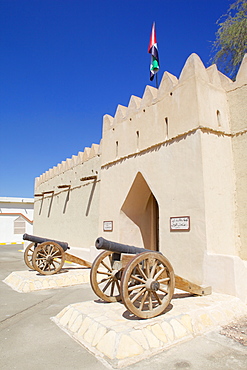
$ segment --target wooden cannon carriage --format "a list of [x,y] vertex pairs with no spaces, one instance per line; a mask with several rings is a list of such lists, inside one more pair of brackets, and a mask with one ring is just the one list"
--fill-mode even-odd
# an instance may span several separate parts
[[91,267],[90,280],[92,288],[96,295],[106,302],[116,302],[122,300],[128,310],[133,314],[141,318],[152,318],[164,312],[171,300],[174,293],[174,289],[177,288],[196,295],[204,295],[211,294],[211,287],[202,287],[192,283],[174,274],[172,266],[168,260],[162,253],[150,250],[108,241],[101,237],[97,239],[95,245],[97,249],[103,249],[104,251],[98,255],[92,264],[66,252],[69,247],[67,243],[37,237],[32,235],[24,234],[22,238],[33,242],[26,248],[24,255],[25,262],[29,268],[37,270],[40,274],[49,275],[54,274],[60,271],[63,266],[65,260],[79,264],[87,267]]
[[95,248],[106,250],[97,257],[93,263],[90,276],[91,285],[96,295],[108,302],[114,302],[122,300],[128,310],[135,315],[141,318],[152,318],[162,313],[166,309],[170,302],[176,288],[198,295],[204,295],[211,294],[211,287],[202,287],[192,283],[174,274],[172,266],[166,257],[159,252],[130,246],[108,241],[100,237],[96,241]]
[[71,262],[87,267],[91,267],[93,265],[91,263],[80,258],[70,254],[66,252],[69,248],[68,243],[54,240],[47,239],[27,234],[23,234],[23,240],[27,240],[33,242],[26,247],[24,254],[24,260],[27,266],[31,269],[33,269],[44,275],[51,275],[59,272],[62,268],[65,260]]

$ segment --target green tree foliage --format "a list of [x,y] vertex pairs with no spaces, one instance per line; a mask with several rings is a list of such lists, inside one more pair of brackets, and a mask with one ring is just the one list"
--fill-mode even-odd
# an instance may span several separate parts
[[245,53],[247,53],[247,0],[236,0],[230,7],[225,15],[221,16],[219,20],[217,21],[218,27],[216,34],[216,39],[213,44],[212,51],[213,56],[211,61],[217,65],[218,69],[229,76],[230,78],[235,79],[238,70]]

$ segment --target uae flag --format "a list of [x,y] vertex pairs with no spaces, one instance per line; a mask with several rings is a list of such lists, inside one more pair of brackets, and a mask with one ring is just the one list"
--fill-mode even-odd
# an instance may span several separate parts
[[150,38],[150,40],[148,48],[148,53],[152,54],[151,55],[150,72],[150,78],[151,82],[154,78],[154,76],[159,70],[159,64],[158,49],[157,44],[155,27],[155,23],[153,23],[152,30]]

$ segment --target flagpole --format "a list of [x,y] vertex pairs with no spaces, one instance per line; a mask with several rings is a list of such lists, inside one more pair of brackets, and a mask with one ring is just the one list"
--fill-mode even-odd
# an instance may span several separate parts
[[158,73],[154,74],[156,75],[156,87],[158,90]]

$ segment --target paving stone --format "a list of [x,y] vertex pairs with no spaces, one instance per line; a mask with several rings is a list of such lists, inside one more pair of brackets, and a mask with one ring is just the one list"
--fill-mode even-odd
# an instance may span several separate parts
[[97,349],[103,354],[110,359],[114,359],[115,346],[116,340],[116,333],[112,330],[111,330],[105,334],[101,339],[97,345]]
[[144,351],[144,349],[134,340],[129,336],[124,334],[123,334],[120,339],[117,350],[116,357],[118,359],[124,359],[127,357],[131,357],[141,355]]
[[82,315],[78,315],[80,316],[77,316],[74,322],[71,327],[71,331],[76,333],[79,329],[81,327],[82,321]]
[[73,308],[69,308],[64,314],[61,318],[60,321],[60,325],[62,326],[66,326],[68,323],[74,311],[73,312]]
[[170,342],[173,342],[174,338],[174,332],[172,326],[167,322],[165,321],[161,323],[161,326]]
[[156,338],[157,338],[163,342],[166,343],[168,341],[166,336],[163,330],[160,325],[156,324],[152,326],[151,327],[152,331]]
[[84,333],[88,330],[89,326],[92,325],[93,321],[90,318],[86,317],[83,321],[81,327],[78,332],[78,335],[83,337]]
[[93,346],[97,346],[97,345],[104,335],[106,334],[107,330],[105,327],[101,326],[99,327],[98,325],[98,329],[97,332],[96,332],[93,340],[92,343]]
[[186,336],[187,335],[187,331],[185,327],[176,319],[172,319],[170,322],[171,326],[172,325],[176,339],[180,339]]
[[78,316],[78,312],[77,310],[73,310],[73,312],[68,323],[68,326],[71,331],[75,331],[73,329],[73,325]]
[[204,313],[200,315],[200,319],[205,327],[209,327],[213,326],[214,323],[213,322],[211,318],[208,313]]
[[192,321],[190,315],[186,315],[188,314],[184,315],[180,318],[180,320],[181,324],[185,327],[192,333],[193,330],[192,325]]
[[91,344],[92,343],[95,336],[97,332],[98,328],[98,323],[93,323],[88,329],[84,335],[84,340],[85,340],[89,343]]
[[160,342],[159,341],[151,331],[151,327],[149,326],[148,328],[144,328],[143,331],[143,333],[148,342],[150,348],[158,348],[160,346]]

